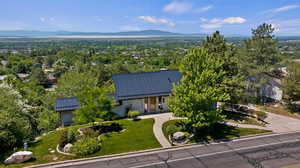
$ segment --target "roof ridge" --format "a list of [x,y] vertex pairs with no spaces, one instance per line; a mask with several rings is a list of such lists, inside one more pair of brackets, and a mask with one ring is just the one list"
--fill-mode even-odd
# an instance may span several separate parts
[[175,69],[170,69],[168,70],[160,70],[152,72],[141,72],[129,73],[125,73],[113,74],[113,76],[126,75],[135,75],[139,74],[152,73],[157,73],[169,71],[180,71]]

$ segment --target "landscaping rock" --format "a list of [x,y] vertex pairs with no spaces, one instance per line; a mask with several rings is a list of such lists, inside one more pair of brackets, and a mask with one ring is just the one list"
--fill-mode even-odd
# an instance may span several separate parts
[[69,153],[71,152],[71,148],[74,146],[70,143],[68,143],[68,144],[64,146],[63,151],[63,152],[68,153]]
[[177,132],[173,134],[173,140],[179,142],[180,141],[184,141],[186,138],[185,134],[182,132]]
[[19,151],[21,152],[17,152],[13,154],[4,161],[5,164],[9,164],[22,163],[32,158],[33,153],[29,151]]
[[55,153],[55,150],[51,150],[50,153],[53,154]]

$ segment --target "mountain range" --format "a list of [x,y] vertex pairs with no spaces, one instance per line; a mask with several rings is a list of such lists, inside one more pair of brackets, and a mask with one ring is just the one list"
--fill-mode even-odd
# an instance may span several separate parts
[[45,31],[25,30],[9,30],[5,31],[0,31],[0,37],[44,37],[65,36],[205,36],[205,34],[189,34],[175,33],[166,31],[156,30],[148,30],[136,31],[116,32],[103,33],[101,32],[80,32],[60,31]]

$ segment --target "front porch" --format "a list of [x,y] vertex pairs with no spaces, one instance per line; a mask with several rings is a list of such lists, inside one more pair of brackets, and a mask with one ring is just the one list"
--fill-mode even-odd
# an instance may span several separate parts
[[167,112],[169,111],[167,103],[168,97],[166,96],[159,96],[157,97],[147,97],[143,99],[144,101],[144,110],[143,108],[144,114],[151,114],[156,113]]

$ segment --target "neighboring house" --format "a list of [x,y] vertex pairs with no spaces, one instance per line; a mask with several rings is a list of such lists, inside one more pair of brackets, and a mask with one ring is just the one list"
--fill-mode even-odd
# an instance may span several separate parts
[[[263,73],[255,76],[251,76],[246,78],[246,80],[251,83],[248,83],[247,90],[252,96],[260,98],[262,102],[273,101],[281,101],[283,97],[283,87],[281,84],[281,83],[280,79],[273,77],[267,74]],[[252,86],[256,85],[255,86],[255,87]]]
[[0,75],[0,81],[3,81],[7,76],[8,75]]
[[161,70],[163,71],[151,72],[140,73],[122,74],[115,74],[112,78],[115,86],[116,92],[114,96],[119,105],[112,111],[122,117],[126,116],[126,112],[129,110],[133,110],[138,111],[142,114],[146,114],[160,112],[168,111],[168,98],[171,92],[173,85],[179,82],[181,78],[180,72],[176,70]]
[[57,98],[56,101],[55,108],[56,112],[59,112],[60,116],[61,125],[63,126],[67,126],[72,124],[73,122],[73,113],[76,109],[80,108],[80,105],[77,99],[77,97],[70,97],[66,98]]
[[29,77],[31,75],[24,73],[18,73],[17,76],[21,79],[25,79]]

